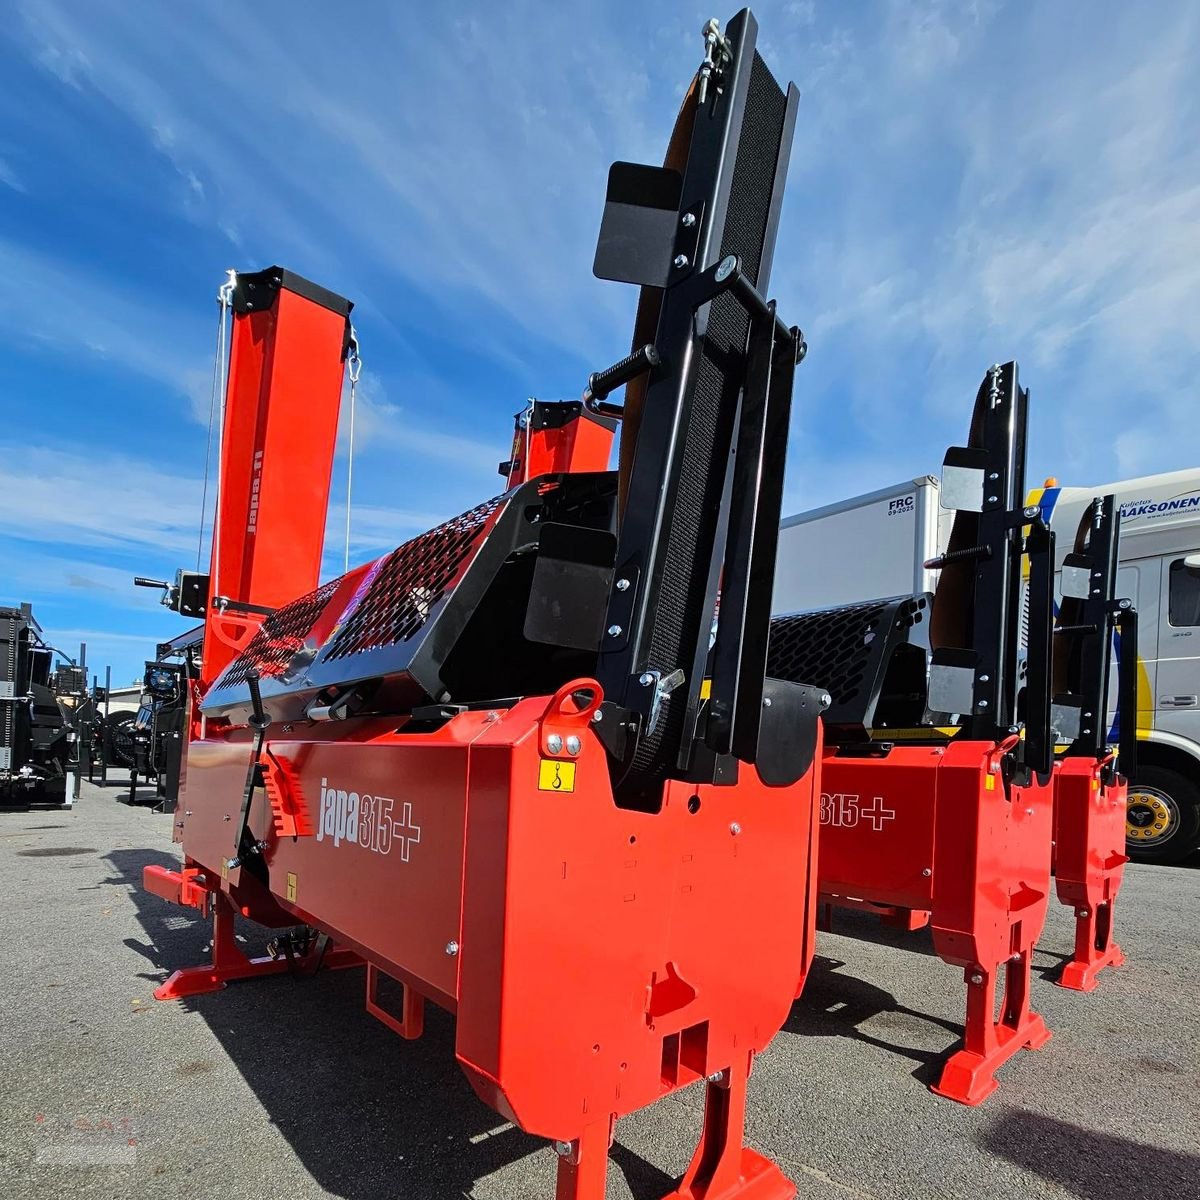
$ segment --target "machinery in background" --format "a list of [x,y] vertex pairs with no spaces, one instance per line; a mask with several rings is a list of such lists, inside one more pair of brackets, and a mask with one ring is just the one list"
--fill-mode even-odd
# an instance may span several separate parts
[[[219,989],[231,980],[289,970],[364,964],[366,1008],[403,1037],[420,1036],[427,1000],[456,1014],[456,1057],[481,1098],[525,1130],[552,1139],[559,1157],[557,1200],[602,1200],[615,1120],[695,1082],[706,1087],[702,1139],[673,1200],[792,1200],[796,1188],[776,1165],[744,1144],[744,1115],[751,1064],[785,1020],[811,962],[815,924],[814,868],[822,692],[765,675],[771,592],[793,376],[805,342],[765,298],[798,97],[777,84],[756,48],[757,22],[744,10],[727,27],[705,26],[705,58],[687,95],[662,167],[615,163],[610,174],[595,273],[642,287],[632,355],[594,377],[580,407],[535,418],[505,471],[508,491],[317,588],[350,303],[281,268],[236,277],[213,555],[203,591],[204,647],[177,834],[186,855],[182,870],[145,869],[148,890],[213,916],[212,962],[176,972],[156,993],[166,999]],[[273,927],[303,925],[286,956],[248,960],[232,934],[236,912]],[[605,471],[606,431],[583,412],[621,419],[620,470]],[[384,977],[401,985],[398,1009],[383,1003]],[[604,400],[625,384],[622,409]],[[196,601],[177,585],[176,607]]]
[[[1130,598],[1117,596],[1121,517],[1115,495],[1096,497],[1082,515],[1073,544],[1061,563],[1061,598],[1054,629],[1052,723],[1057,743],[1065,747],[1054,769],[1054,861],[1056,893],[1061,902],[1075,909],[1076,942],[1072,958],[1064,966],[1058,980],[1062,986],[1083,991],[1094,990],[1100,970],[1124,963],[1124,956],[1114,938],[1114,907],[1124,874],[1128,779],[1136,775],[1139,744],[1135,719],[1137,709],[1138,613]],[[1107,720],[1114,640],[1119,646],[1117,753],[1111,751]]]
[[[1135,664],[1137,706],[1118,717],[1111,688],[1105,724],[1125,726],[1136,720],[1138,745],[1136,771],[1127,755],[1123,772],[1130,780],[1124,852],[1137,862],[1178,863],[1200,848],[1200,616],[1200,468],[1123,480],[1094,487],[1062,486],[1054,478],[1029,493],[1027,503],[1038,505],[1050,526],[1061,533],[1056,570],[1073,545],[1073,533],[1098,496],[1113,494],[1122,522],[1117,592],[1139,611],[1139,656]],[[939,572],[924,565],[944,552],[950,531],[947,510],[939,506],[939,480],[925,476],[788,518],[782,523],[773,612],[805,611],[933,589]],[[814,560],[829,566],[818,573],[805,568]]]
[[[87,778],[106,788],[110,771],[129,772],[127,803],[149,803],[159,812],[173,812],[177,803],[193,683],[199,678],[203,629],[202,625],[157,646],[154,659],[145,662],[138,709],[110,711],[108,687],[93,686],[85,720],[80,723],[80,740],[84,744]],[[150,799],[138,795],[138,784],[147,781],[153,782],[156,790]]]
[[52,674],[55,649],[47,643],[28,603],[0,609],[0,804],[45,804],[69,807],[75,797],[68,785],[74,741],[69,702],[77,698],[80,670],[73,662]]
[[[978,1104],[996,1088],[995,1071],[1021,1047],[1038,1048],[1051,1036],[1030,1005],[1031,956],[1046,917],[1051,871],[1053,745],[1050,728],[1053,537],[1037,508],[1023,505],[1028,393],[1019,386],[1015,362],[988,371],[976,397],[968,445],[947,452],[940,496],[956,512],[946,551],[930,568],[941,569],[935,593],[773,619],[769,672],[818,682],[832,694],[823,760],[819,892],[828,918],[836,906],[873,910],[906,929],[932,922],[935,951],[947,962],[963,969],[967,992],[963,1045],[946,1063],[934,1091],[967,1104]],[[1004,992],[997,1021],[995,992],[1002,981]]]
[[153,804],[157,812],[175,812],[180,787],[184,751],[191,708],[192,685],[199,677],[203,627],[198,628],[158,646],[155,660],[146,661],[141,702],[128,733],[132,757],[129,802],[136,802],[138,779],[152,780],[155,785]]

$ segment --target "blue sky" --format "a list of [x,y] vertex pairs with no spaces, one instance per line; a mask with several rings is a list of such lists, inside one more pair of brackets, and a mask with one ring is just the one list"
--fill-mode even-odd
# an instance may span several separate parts
[[[366,367],[360,394],[352,556],[361,562],[494,492],[514,413],[528,397],[575,397],[589,373],[627,350],[634,290],[593,280],[590,269],[609,162],[658,160],[711,10],[687,3],[327,4],[19,0],[0,30],[0,339],[0,602],[29,599],[57,645],[89,641],[89,661],[132,679],[158,639],[181,631],[181,622],[128,582],[135,572],[165,577],[195,561],[217,287],[225,269],[283,264],[353,298]],[[1200,6],[1186,3],[793,0],[755,5],[768,62],[802,89],[801,109],[772,288],[787,318],[805,327],[812,352],[798,374],[787,487],[790,512],[938,469],[944,446],[961,438],[976,384],[989,362],[1016,356],[1034,400],[1031,472],[1086,484],[1200,462],[1196,380],[1200,349]],[[340,564],[345,457],[338,457],[326,558]]]

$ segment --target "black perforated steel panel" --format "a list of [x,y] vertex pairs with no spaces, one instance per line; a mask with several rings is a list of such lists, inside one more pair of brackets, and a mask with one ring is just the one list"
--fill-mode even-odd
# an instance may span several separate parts
[[767,672],[770,677],[821,687],[830,693],[832,703],[826,715],[827,724],[869,726],[894,647],[908,638],[908,630],[924,619],[929,597],[921,596],[888,599],[833,609],[777,617],[772,620]]
[[434,606],[441,601],[464,567],[473,549],[486,533],[504,498],[496,497],[397,548],[379,563],[364,583],[365,591],[336,632],[323,658],[329,661],[408,640],[421,630]]
[[[651,626],[649,664],[667,673],[686,661],[687,648],[693,646],[714,615],[703,608],[708,584],[707,572],[697,567],[698,552],[711,542],[719,508],[723,476],[711,470],[713,447],[721,443],[718,431],[722,410],[731,415],[740,389],[749,318],[743,305],[728,292],[713,301],[685,432],[684,466],[680,475],[678,497],[668,529],[668,546],[658,604]],[[759,276],[784,122],[787,98],[756,51],[753,57],[744,117],[719,256],[738,255],[749,278],[761,287]],[[682,688],[668,700],[656,731],[641,740],[633,770],[665,773],[672,768],[685,718],[686,692]]]
[[221,687],[245,683],[251,669],[256,669],[262,679],[282,675],[293,656],[303,645],[305,639],[338,586],[340,579],[335,579],[275,611],[263,623],[243,652],[229,665],[220,682]]

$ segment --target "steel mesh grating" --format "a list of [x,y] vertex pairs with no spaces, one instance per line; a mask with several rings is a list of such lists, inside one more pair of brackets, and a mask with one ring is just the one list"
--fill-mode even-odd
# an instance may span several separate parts
[[503,495],[490,500],[395,549],[365,581],[365,591],[331,641],[324,657],[326,662],[411,639],[422,627],[435,606],[443,599],[504,502]]
[[241,655],[230,664],[221,681],[221,687],[247,682],[250,670],[255,668],[261,677],[267,678],[282,674],[293,656],[303,645],[304,640],[338,586],[340,579],[333,579],[315,590],[282,607],[267,617]]
[[835,706],[844,706],[858,699],[872,669],[877,640],[889,632],[885,625],[891,612],[895,611],[894,627],[907,628],[920,619],[919,610],[925,607],[924,598],[915,598],[896,608],[896,600],[885,600],[814,612],[772,618],[767,673],[774,678],[821,687],[828,691]]

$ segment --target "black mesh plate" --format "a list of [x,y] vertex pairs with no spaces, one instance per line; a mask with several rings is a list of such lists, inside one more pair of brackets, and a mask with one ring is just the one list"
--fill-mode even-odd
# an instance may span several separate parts
[[826,714],[826,725],[870,727],[887,670],[897,645],[907,642],[910,629],[924,620],[929,601],[928,595],[874,601],[845,607],[777,617],[772,620],[767,672],[770,677],[821,687],[830,693],[832,703]]
[[282,675],[294,654],[303,646],[305,638],[316,622],[341,581],[335,579],[279,609],[266,618],[245,649],[228,667],[221,680],[222,687],[245,683],[251,669],[256,669],[262,679]]
[[408,640],[420,631],[433,608],[442,600],[463,569],[473,548],[481,539],[505,498],[496,497],[397,548],[380,561],[364,581],[362,594],[350,607],[349,615],[336,631],[323,657],[326,662]]

